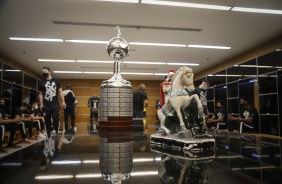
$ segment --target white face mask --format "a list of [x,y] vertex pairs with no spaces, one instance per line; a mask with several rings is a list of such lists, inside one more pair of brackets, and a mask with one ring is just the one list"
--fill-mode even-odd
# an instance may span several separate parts
[[38,109],[38,106],[33,107],[36,109]]

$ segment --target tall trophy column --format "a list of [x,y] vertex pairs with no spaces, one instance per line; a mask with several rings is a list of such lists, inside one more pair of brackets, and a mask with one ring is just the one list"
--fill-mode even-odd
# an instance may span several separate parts
[[110,57],[114,59],[114,69],[112,78],[108,80],[103,81],[100,90],[100,118],[99,127],[104,130],[107,129],[132,130],[133,124],[133,99],[132,86],[130,82],[122,78],[120,71],[120,64],[121,60],[127,56],[128,52],[128,44],[126,40],[120,37],[121,35],[120,29],[117,25],[116,29],[118,33],[116,37],[112,38],[109,42],[106,48],[108,53]]

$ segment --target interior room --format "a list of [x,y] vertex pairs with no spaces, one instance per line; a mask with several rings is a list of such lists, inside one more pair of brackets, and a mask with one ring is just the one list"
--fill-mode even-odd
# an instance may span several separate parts
[[[228,183],[232,184],[281,183],[282,165],[281,153],[282,149],[282,52],[282,0],[272,0],[229,1],[221,0],[69,0],[43,1],[29,0],[25,1],[9,0],[1,0],[0,5],[0,82],[0,134],[1,139],[0,164],[0,178],[1,184],[22,182],[27,183],[119,183],[123,184],[154,183],[199,183],[215,184]],[[213,146],[196,150],[165,144],[155,144],[151,135],[158,135],[175,140],[189,140],[178,134],[187,130],[192,132],[190,140],[198,142],[208,139],[214,140]],[[209,112],[192,109],[187,114],[183,106],[180,111],[185,125],[183,130],[173,99],[182,96],[194,96],[198,96],[190,104],[201,102]],[[196,126],[203,126],[203,137],[195,137],[192,131]],[[182,73],[181,84],[185,93],[174,86],[178,73]],[[136,93],[144,95],[141,101],[142,110],[137,110]],[[206,105],[197,93],[197,88],[205,92]],[[75,117],[70,116],[66,122],[65,115],[71,106]],[[223,116],[223,120],[218,121],[207,128],[208,123]],[[68,94],[73,94],[71,105],[67,105]],[[197,113],[194,124],[189,121],[193,113]],[[164,127],[173,122],[169,133]],[[170,91],[166,94],[162,85],[167,85]],[[205,81],[209,82],[207,89],[201,87]],[[160,112],[165,117],[163,126]],[[194,91],[189,91],[191,85],[195,87]],[[175,97],[173,91],[180,92]],[[49,72],[48,78],[42,75]],[[47,85],[52,80],[52,87]],[[184,75],[183,68],[188,70]]]

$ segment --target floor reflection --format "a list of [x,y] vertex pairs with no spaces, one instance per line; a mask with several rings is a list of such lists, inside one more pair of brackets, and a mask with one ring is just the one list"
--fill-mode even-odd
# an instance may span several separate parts
[[19,151],[14,152],[8,156],[0,158],[0,178],[1,184],[22,182],[27,183],[50,183],[54,184],[75,183],[92,183],[106,184],[113,183],[132,184],[183,183],[193,183],[197,184],[204,183],[218,184],[225,183],[231,184],[242,183],[250,184],[251,183],[281,183],[281,139],[274,137],[223,132],[210,132],[216,139],[216,145],[215,150],[211,150],[207,152],[181,152],[164,149],[150,145],[149,136],[155,132],[155,127],[150,127],[148,132],[122,132],[107,131],[91,134],[87,133],[87,125],[78,128],[78,133],[68,131],[64,133],[66,134],[53,136],[51,140],[38,142]]

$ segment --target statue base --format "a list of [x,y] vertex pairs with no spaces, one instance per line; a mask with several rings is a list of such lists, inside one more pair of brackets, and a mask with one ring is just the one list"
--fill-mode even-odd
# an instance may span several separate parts
[[178,133],[172,134],[168,136],[167,135],[163,135],[163,133],[155,133],[157,134],[152,134],[150,138],[150,143],[164,148],[165,149],[169,149],[174,150],[181,151],[200,152],[204,150],[211,149],[213,149],[215,145],[215,139],[213,138],[184,138],[179,138],[179,134]]

